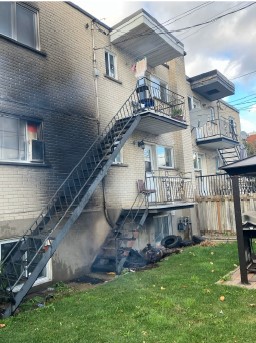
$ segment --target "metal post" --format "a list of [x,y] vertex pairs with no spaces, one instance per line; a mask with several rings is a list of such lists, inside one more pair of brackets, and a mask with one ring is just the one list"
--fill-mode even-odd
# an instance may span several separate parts
[[249,284],[248,279],[246,263],[245,250],[245,245],[243,231],[242,223],[241,210],[240,199],[239,184],[239,180],[238,176],[233,176],[231,177],[232,181],[233,190],[234,206],[235,213],[236,229],[237,237],[238,251],[240,268],[241,282],[243,284]]

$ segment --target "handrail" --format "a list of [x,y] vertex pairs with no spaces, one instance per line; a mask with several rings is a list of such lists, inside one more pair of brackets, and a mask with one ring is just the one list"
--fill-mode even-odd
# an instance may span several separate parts
[[[39,248],[36,241],[33,237],[33,244],[38,249],[26,267],[28,269],[47,241],[51,244],[50,237],[63,221],[66,215],[74,204],[79,198],[84,190],[94,178],[96,170],[101,167],[108,157],[108,152],[105,151],[101,145],[102,140],[110,144],[109,150],[114,151],[116,142],[118,142],[124,131],[134,117],[150,109],[173,118],[174,114],[173,109],[181,111],[184,104],[184,98],[176,93],[166,90],[168,96],[169,106],[163,105],[160,100],[152,96],[154,91],[156,95],[156,87],[153,86],[148,79],[144,78],[143,83],[147,86],[147,90],[140,92],[138,83],[133,92],[120,108],[101,133],[93,142],[77,164],[73,168],[35,220],[0,263],[0,269],[9,259],[18,246],[34,235],[41,237],[41,244]],[[11,287],[14,288],[22,277],[22,273]],[[47,231],[47,223],[52,222],[52,227]],[[161,91],[163,87],[157,88],[161,99]],[[66,206],[63,205],[61,200],[64,196]],[[177,120],[185,121],[183,116]],[[52,218],[56,216],[58,218],[57,222]],[[115,127],[115,132],[110,131]],[[57,206],[61,207],[60,212]]]
[[238,136],[236,132],[235,131],[235,127],[226,119],[216,119],[212,120],[209,120],[203,125],[196,128],[197,140],[202,140],[215,137],[223,137],[231,139],[235,141],[238,141]]
[[[220,174],[217,175],[196,176],[197,188],[196,186],[197,191],[197,195],[202,197],[207,196],[226,196],[224,195],[233,196],[232,181],[231,177],[227,174]],[[256,193],[256,177],[245,177],[239,176],[239,185],[240,195],[245,194],[243,195],[249,194]]]
[[156,192],[149,195],[148,200],[150,204],[159,204],[179,202],[186,202],[194,200],[194,192],[193,188],[192,179],[188,177],[161,175],[155,176],[153,173],[152,176],[146,176],[146,186],[148,190],[154,190]]

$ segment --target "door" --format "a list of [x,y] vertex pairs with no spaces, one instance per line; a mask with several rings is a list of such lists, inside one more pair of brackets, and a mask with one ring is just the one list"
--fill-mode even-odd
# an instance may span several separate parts
[[[145,144],[144,154],[145,172],[145,178],[146,188],[149,189],[157,189],[155,182],[154,173],[153,174],[155,164],[153,150],[153,146]],[[155,193],[151,193],[148,198],[149,202],[155,202],[156,197]]]

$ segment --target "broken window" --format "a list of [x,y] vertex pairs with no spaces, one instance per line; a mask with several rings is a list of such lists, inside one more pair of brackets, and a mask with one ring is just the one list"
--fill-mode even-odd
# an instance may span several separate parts
[[19,117],[2,116],[0,118],[0,160],[4,161],[8,161],[35,162],[44,162],[44,144],[42,140],[42,123],[36,121],[20,119]]

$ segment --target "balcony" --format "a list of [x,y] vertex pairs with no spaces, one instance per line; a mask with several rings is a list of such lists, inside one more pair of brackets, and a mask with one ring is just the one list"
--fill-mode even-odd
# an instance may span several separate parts
[[224,119],[217,119],[208,121],[202,126],[196,128],[196,141],[197,145],[198,145],[211,150],[229,148],[233,147],[239,144],[238,140],[238,136],[236,132],[235,126],[229,120],[222,118]]
[[169,132],[173,132],[187,128],[185,113],[185,104],[184,97],[176,93],[171,91],[167,88],[159,85],[146,78],[142,78],[138,82],[137,86],[134,92],[128,100],[128,103],[125,107],[129,106],[133,115],[139,114],[141,116],[141,120],[137,128],[139,130],[157,135]]
[[[227,174],[221,174],[217,175],[212,175],[200,176],[196,177],[197,188],[196,186],[197,193],[196,196],[199,197],[232,196],[233,195],[232,182],[231,177]],[[256,193],[256,177],[247,177],[239,176],[239,185],[240,195],[246,195]]]
[[191,85],[191,89],[210,101],[218,100],[230,95],[233,95],[235,91],[235,85],[230,81],[222,74],[217,70],[212,70],[212,71],[204,73],[188,79]]
[[[189,208],[194,206],[194,192],[191,177],[172,176],[167,172],[169,171],[159,170],[157,171],[153,171],[151,176],[146,176],[146,189],[152,192],[148,197],[149,207],[150,210],[168,209],[172,210],[185,208]],[[151,191],[155,191],[154,193]]]
[[179,40],[169,33],[167,29],[148,13],[145,10],[141,9],[112,27],[112,31],[110,34],[110,41],[118,47],[131,55],[138,60],[147,57],[148,64],[152,67],[162,64],[173,59],[184,55],[184,49],[183,45]]

